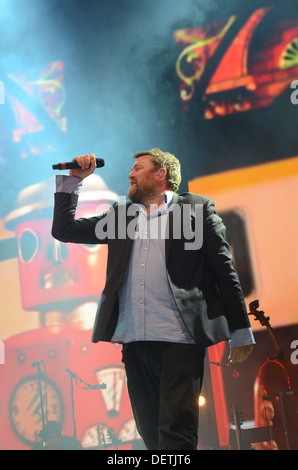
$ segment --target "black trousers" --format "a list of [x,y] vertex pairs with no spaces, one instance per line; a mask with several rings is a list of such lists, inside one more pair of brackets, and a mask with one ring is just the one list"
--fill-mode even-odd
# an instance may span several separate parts
[[198,442],[198,428],[199,414],[198,399],[201,388],[203,376],[205,349],[197,345],[152,341],[154,342],[132,342],[123,346],[123,362],[125,366],[127,381],[127,386],[132,408],[138,431],[148,449],[153,450],[196,450]]

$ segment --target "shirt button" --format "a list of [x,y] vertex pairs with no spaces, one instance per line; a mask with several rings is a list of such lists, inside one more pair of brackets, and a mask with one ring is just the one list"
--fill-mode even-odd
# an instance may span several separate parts
[[141,266],[144,267],[144,263],[142,263]]
[[142,300],[139,300],[139,303],[142,304]]

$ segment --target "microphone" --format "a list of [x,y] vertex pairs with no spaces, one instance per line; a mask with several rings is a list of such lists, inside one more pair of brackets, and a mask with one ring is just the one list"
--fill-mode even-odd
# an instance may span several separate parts
[[34,367],[38,366],[41,362],[42,364],[43,360],[39,360],[34,362],[30,365],[33,367]]
[[107,388],[106,384],[91,385],[87,383],[82,379],[77,376],[77,374],[68,369],[66,369],[66,373],[67,371],[71,376],[71,377],[76,379],[80,381],[80,382],[85,384],[87,386],[83,388],[86,389],[94,389],[92,390],[99,389],[105,389]]
[[101,383],[103,384],[93,385],[91,385],[87,384],[89,389],[106,389],[107,387],[105,383]]
[[[78,161],[71,161],[73,162],[60,163],[52,165],[52,169],[55,170],[77,169],[81,167],[80,166],[77,162]],[[104,160],[99,158],[96,158],[96,167],[99,168],[103,167],[105,164]]]

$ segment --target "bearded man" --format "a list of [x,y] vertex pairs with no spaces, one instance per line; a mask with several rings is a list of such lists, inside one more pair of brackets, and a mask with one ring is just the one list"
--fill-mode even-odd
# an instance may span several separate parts
[[[129,175],[130,185],[128,192],[129,201],[125,204],[125,217],[119,215],[124,207],[116,202],[106,214],[89,218],[76,219],[75,214],[79,191],[82,181],[95,171],[95,154],[78,156],[73,159],[79,163],[79,169],[70,170],[69,176],[58,177],[52,233],[54,237],[63,242],[108,244],[108,255],[106,283],[98,308],[92,338],[93,342],[106,341],[123,344],[122,356],[126,371],[128,391],[137,428],[149,450],[196,450],[198,445],[198,429],[199,415],[198,400],[203,378],[205,348],[225,340],[230,342],[230,363],[243,362],[251,353],[254,341],[239,280],[225,236],[225,228],[220,217],[216,213],[213,201],[203,196],[189,193],[177,194],[181,178],[180,162],[173,154],[156,149],[135,154],[134,163]],[[191,245],[189,232],[195,234],[198,224],[203,235],[201,244]],[[135,222],[133,235],[127,230],[124,237],[122,224],[128,229],[130,222]],[[114,231],[97,229],[112,220]]]

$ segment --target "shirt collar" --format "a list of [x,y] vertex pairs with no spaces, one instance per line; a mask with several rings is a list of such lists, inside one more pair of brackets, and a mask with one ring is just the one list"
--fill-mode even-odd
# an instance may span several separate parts
[[141,213],[148,218],[157,217],[168,212],[170,206],[172,202],[173,196],[174,195],[173,191],[166,191],[164,194],[164,203],[158,207],[155,211],[148,215],[144,207],[140,204],[136,203],[140,208],[140,213]]
[[174,194],[173,191],[166,191],[164,194],[164,202],[167,207],[171,204],[173,197]]

